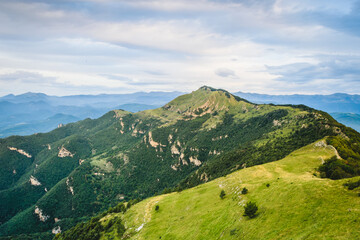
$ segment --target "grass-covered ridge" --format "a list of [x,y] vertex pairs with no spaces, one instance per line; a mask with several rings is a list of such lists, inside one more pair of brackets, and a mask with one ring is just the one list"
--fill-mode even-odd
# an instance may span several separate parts
[[[295,150],[328,136],[347,140],[339,143],[347,145],[344,150],[338,149],[346,164],[359,162],[357,159],[351,160],[352,156],[357,157],[359,142],[358,133],[338,123],[325,113],[303,106],[293,106],[257,105],[236,97],[225,91],[203,87],[198,90],[175,99],[161,108],[134,113],[118,110],[114,110],[95,120],[89,119],[64,126],[49,133],[22,137],[11,137],[0,141],[0,189],[0,236],[12,236],[24,233],[31,234],[42,232],[48,234],[60,227],[61,231],[68,229],[79,221],[90,218],[123,200],[143,199],[170,189],[182,190],[215,179],[243,168],[278,160],[283,158]],[[348,158],[342,153],[351,153]],[[40,210],[45,218],[39,217]]]
[[[125,235],[131,239],[360,239],[360,232],[358,219],[360,199],[356,190],[350,191],[342,185],[349,180],[336,180],[324,179],[314,176],[315,170],[324,160],[335,155],[334,149],[323,144],[315,143],[302,148],[292,153],[282,160],[240,170],[229,175],[184,191],[149,198],[135,205],[124,214],[111,214],[103,217],[105,226],[112,218],[121,217],[126,229]],[[244,216],[244,204],[249,201],[255,201],[259,207],[258,215],[252,219]],[[113,235],[102,235],[101,239],[120,239]],[[218,196],[222,189],[226,194],[223,200]],[[245,187],[250,191],[245,195],[241,193],[241,189]]]

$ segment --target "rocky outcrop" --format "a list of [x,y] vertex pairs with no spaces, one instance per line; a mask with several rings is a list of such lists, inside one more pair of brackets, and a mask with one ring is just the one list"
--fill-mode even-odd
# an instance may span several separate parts
[[29,158],[33,157],[28,153],[21,149],[18,149],[14,147],[8,147],[8,149],[12,151],[16,151],[21,154]]
[[273,126],[281,126],[281,121],[277,120],[274,119],[273,122]]
[[61,233],[61,228],[62,227],[58,226],[52,229],[52,233],[56,235],[56,234]]
[[212,137],[212,141],[217,141],[223,139],[228,138],[228,135],[223,135],[225,136],[220,136],[213,138]]
[[73,186],[70,185],[70,181],[68,177],[66,181],[67,189],[72,193],[70,194],[74,195],[74,191]]
[[157,148],[158,146],[162,147],[166,147],[166,145],[163,145],[159,142],[154,141],[152,136],[152,132],[149,132],[148,136],[149,140],[149,143],[152,147]]
[[41,184],[35,177],[31,175],[29,180],[31,185],[36,186],[40,186]]
[[64,147],[62,146],[59,150],[58,157],[62,158],[67,157],[72,157],[75,155],[73,154]]
[[197,166],[200,166],[202,164],[200,160],[197,159],[197,157],[190,156],[189,158],[190,162]]
[[172,155],[173,154],[180,155],[180,152],[175,144],[173,146],[172,144],[171,150]]
[[38,215],[40,221],[44,222],[49,219],[50,216],[43,213],[43,209],[42,211],[38,206],[35,206],[35,211],[33,212],[37,215]]

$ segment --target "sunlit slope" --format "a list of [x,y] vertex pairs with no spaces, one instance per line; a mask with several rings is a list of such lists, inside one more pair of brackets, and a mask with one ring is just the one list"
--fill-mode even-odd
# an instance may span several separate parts
[[[127,230],[126,234],[133,239],[360,239],[359,221],[360,207],[360,198],[356,192],[347,190],[341,185],[348,180],[336,180],[322,179],[314,176],[315,170],[325,159],[335,155],[333,148],[316,143],[302,148],[292,153],[282,160],[237,171],[227,176],[179,193],[174,193],[153,197],[139,203],[132,207],[123,217]],[[259,215],[253,219],[243,216],[244,211],[243,206],[248,201],[255,201],[259,207]],[[219,196],[221,189],[225,189],[226,197],[222,200]],[[245,195],[240,193],[244,186],[250,191]],[[155,211],[155,205],[159,205],[159,210]],[[102,239],[109,239],[104,235]],[[108,215],[105,219],[109,219]]]

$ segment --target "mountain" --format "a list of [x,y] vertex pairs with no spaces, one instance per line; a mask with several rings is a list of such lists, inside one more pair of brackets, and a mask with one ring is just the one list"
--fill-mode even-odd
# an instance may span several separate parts
[[[122,109],[127,111],[134,112],[157,108],[165,104],[183,93],[179,92],[149,92],[151,93],[140,92],[129,94],[111,94],[89,95],[76,95],[60,97],[47,95],[42,93],[30,93],[15,95],[11,94],[0,98],[0,109],[2,113],[0,117],[0,137],[7,137],[11,135],[30,135],[35,133],[52,131],[59,124],[69,123],[69,121],[54,121],[53,124],[44,124],[43,122],[57,114],[71,115],[78,120],[89,118],[97,118],[109,111],[115,109]],[[338,94],[328,95],[271,95],[248,93],[237,92],[236,95],[255,103],[294,104],[304,104],[311,107],[331,113],[339,112],[347,115],[346,119],[342,117],[337,118],[337,114],[332,115],[336,120],[353,128],[359,132],[360,121],[353,115],[348,113],[359,113],[360,105],[360,99],[359,95]]]
[[63,97],[55,96],[51,96],[41,93],[34,93],[30,92],[25,94],[15,95],[12,94],[0,97],[0,101],[5,101],[13,103],[43,102],[45,102],[51,105],[57,106],[61,105],[66,106],[93,106],[97,108],[98,106],[109,108],[117,106],[113,104],[125,104],[130,103],[147,104],[150,102],[154,105],[162,105],[176,97],[183,94],[182,92],[139,92],[128,94],[110,94],[88,95],[79,95],[61,96]]
[[302,95],[298,94],[292,95],[271,95],[263,94],[251,93],[236,92],[234,95],[242,97],[251,101],[255,103],[282,104],[303,104],[319,110],[325,111],[331,114],[337,121],[346,125],[360,132],[360,121],[359,117],[360,111],[360,95],[351,95],[342,93],[338,93],[329,95]]
[[360,95],[351,95],[342,93],[338,93],[329,95],[302,95],[298,94],[290,95],[273,95],[250,93],[237,92],[233,95],[239,96],[253,102],[258,103],[288,104],[303,104],[313,108],[317,109],[331,113],[336,112],[355,113],[360,114]]
[[[84,230],[91,224],[99,227],[92,233],[93,237],[98,235],[102,239],[238,239],[333,239],[359,239],[360,233],[358,226],[358,215],[360,199],[356,190],[349,190],[343,186],[348,180],[340,180],[336,181],[315,177],[318,173],[315,169],[321,164],[322,159],[334,157],[336,153],[333,148],[326,145],[324,140],[321,140],[297,150],[281,160],[240,170],[202,185],[184,191],[161,195],[149,198],[126,209],[122,208],[114,208],[94,218],[90,221],[58,236],[54,239],[87,239]],[[244,215],[244,206],[250,201],[255,202],[258,207],[257,217],[251,219]],[[222,190],[226,193],[223,199],[219,196]],[[246,194],[244,188],[248,190]]]
[[330,144],[338,150],[339,158],[327,160],[325,155],[319,175],[334,179],[346,178],[360,175],[360,134],[335,121],[329,114],[304,106],[255,104],[225,91],[204,86],[198,90],[178,97],[160,108],[133,113],[122,110],[113,110],[97,119],[87,119],[74,123],[67,124],[48,133],[22,137],[18,136],[0,139],[0,205],[1,217],[0,235],[23,238],[51,238],[51,231],[57,232],[59,228],[63,231],[115,205],[124,200],[143,199],[165,191],[184,190],[226,175],[241,169],[281,159],[298,149],[326,137],[326,144]]
[[335,118],[338,121],[346,125],[351,127],[357,131],[360,132],[360,114],[350,113],[346,113],[334,112],[336,113],[331,113],[331,116]]
[[[57,125],[76,121],[88,118],[97,118],[109,111],[115,109],[122,109],[127,111],[134,112],[157,108],[181,94],[178,92],[156,92],[146,93],[140,92],[132,94],[115,94],[109,95],[105,94],[97,95],[77,95],[60,97],[47,95],[42,93],[27,93],[19,95],[8,95],[0,98],[0,110],[2,114],[0,117],[0,137],[7,137],[11,135],[29,135],[41,132],[47,132],[55,129]],[[54,116],[60,115],[72,116],[65,119],[61,118],[57,119]],[[53,120],[49,122],[50,117]]]
[[63,114],[59,113],[52,116],[43,120],[33,121],[29,121],[12,125],[9,127],[4,126],[4,127],[0,129],[0,136],[13,135],[29,135],[35,132],[39,133],[40,132],[48,132],[50,128],[50,130],[54,129],[60,125],[78,121],[82,119],[79,118],[71,115]]

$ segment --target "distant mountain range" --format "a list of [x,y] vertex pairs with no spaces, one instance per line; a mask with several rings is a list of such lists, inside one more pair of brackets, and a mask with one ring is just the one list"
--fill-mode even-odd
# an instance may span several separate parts
[[[0,98],[0,138],[2,138],[12,135],[28,135],[40,132],[47,132],[54,129],[60,124],[65,124],[88,118],[98,118],[110,110],[121,109],[131,112],[136,112],[144,110],[157,108],[165,104],[174,98],[185,93],[182,92],[149,92],[151,93],[140,92],[129,94],[109,94],[91,95],[51,96],[41,93],[28,93],[17,95],[10,94]],[[338,121],[360,132],[360,95],[352,95],[340,93],[329,95],[272,95],[237,92],[233,94],[255,103],[292,104],[303,104],[329,113]]]
[[329,95],[301,95],[297,94],[293,95],[272,95],[252,93],[237,92],[233,94],[255,103],[280,104],[303,104],[310,107],[330,113],[336,120],[360,132],[360,95],[352,95],[341,93],[337,93]]
[[249,93],[237,92],[233,94],[236,95],[255,103],[262,103],[285,104],[303,104],[311,107],[317,109],[331,113],[335,112],[352,113],[360,114],[360,95],[352,95],[341,93],[337,93],[329,95],[301,95],[297,94],[291,95],[269,95],[265,94]]
[[132,112],[136,112],[144,110],[156,108],[168,102],[183,93],[177,92],[151,92],[149,93],[141,92],[130,94],[116,94],[86,95],[77,95],[60,97],[56,96],[51,96],[41,93],[27,93],[19,95],[10,94],[0,98],[0,112],[2,113],[0,117],[0,138],[6,137],[12,135],[28,135],[40,132],[47,132],[54,129],[60,124],[65,124],[88,118],[97,118],[109,111],[115,109],[121,109]]

